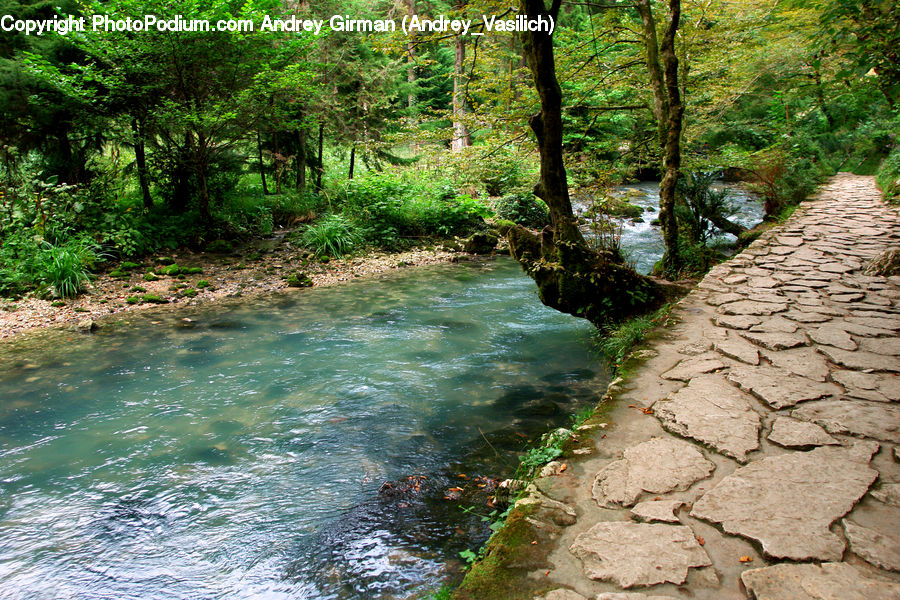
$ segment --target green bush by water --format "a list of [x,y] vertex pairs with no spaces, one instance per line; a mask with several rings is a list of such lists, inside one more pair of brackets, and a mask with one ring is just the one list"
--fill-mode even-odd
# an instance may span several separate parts
[[300,241],[302,245],[313,251],[317,256],[326,256],[341,257],[351,251],[361,243],[362,237],[358,228],[347,218],[339,214],[330,214],[316,222],[307,226],[300,236]]
[[457,194],[453,186],[445,181],[422,182],[402,175],[381,173],[369,175],[349,182],[340,204],[343,214],[354,221],[364,231],[367,241],[381,247],[390,248],[404,247],[411,239],[427,236],[463,235],[475,229],[491,214],[490,210],[469,196]]
[[537,198],[530,190],[502,196],[491,204],[497,218],[510,221],[520,225],[534,229],[541,229],[550,223],[549,211],[545,203]]

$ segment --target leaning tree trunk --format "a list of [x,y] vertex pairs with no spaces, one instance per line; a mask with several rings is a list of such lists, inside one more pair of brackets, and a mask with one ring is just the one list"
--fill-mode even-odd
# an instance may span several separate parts
[[[562,95],[555,71],[555,63],[551,34],[542,30],[522,33],[523,48],[540,99],[541,111],[530,119],[530,125],[536,136],[540,154],[540,177],[533,193],[544,200],[550,210],[551,224],[538,235],[518,225],[507,232],[511,252],[537,284],[540,298],[545,305],[567,313],[586,318],[599,326],[649,310],[663,300],[664,288],[652,280],[635,272],[614,252],[599,253],[590,249],[581,233],[571,205],[563,156]],[[554,0],[550,9],[546,9],[542,0],[522,0],[522,10],[529,21],[557,17],[561,0]]]

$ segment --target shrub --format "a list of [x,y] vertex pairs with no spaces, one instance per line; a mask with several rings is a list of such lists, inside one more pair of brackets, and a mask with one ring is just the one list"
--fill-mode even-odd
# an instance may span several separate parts
[[91,278],[90,268],[100,259],[94,243],[85,238],[76,238],[60,246],[55,246],[46,242],[43,251],[39,256],[41,267],[41,281],[48,285],[51,292],[55,297],[71,298],[76,296]]
[[318,256],[330,255],[336,257],[340,257],[349,252],[361,242],[361,235],[351,221],[339,214],[329,214],[315,223],[308,225],[302,233],[300,240],[303,245],[311,250]]
[[534,229],[541,229],[550,223],[549,211],[546,205],[531,192],[520,192],[515,194],[506,195],[493,202],[492,206],[497,218],[514,222],[520,225]]
[[368,239],[379,246],[390,248],[404,245],[406,239],[434,235],[444,236],[464,234],[478,227],[491,211],[468,195],[457,195],[453,187],[445,181],[440,181],[425,183],[412,181],[397,175],[377,174],[350,181],[342,205],[343,212],[363,229]]

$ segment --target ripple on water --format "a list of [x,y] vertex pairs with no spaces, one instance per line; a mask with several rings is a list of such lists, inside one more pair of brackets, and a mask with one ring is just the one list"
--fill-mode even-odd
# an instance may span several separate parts
[[[63,360],[44,360],[41,368],[0,373],[0,418],[0,590],[17,590],[21,597],[136,598],[392,598],[439,586],[441,578],[458,566],[457,551],[479,544],[486,534],[483,522],[444,498],[448,487],[513,468],[516,452],[548,428],[568,421],[564,414],[593,401],[605,375],[587,348],[590,326],[540,306],[531,283],[509,259],[493,263],[425,268],[381,279],[242,303],[225,303],[192,313],[193,328],[137,316],[132,327],[77,339],[65,346]],[[395,494],[378,493],[385,482],[394,482]],[[37,347],[34,356],[53,354]]]

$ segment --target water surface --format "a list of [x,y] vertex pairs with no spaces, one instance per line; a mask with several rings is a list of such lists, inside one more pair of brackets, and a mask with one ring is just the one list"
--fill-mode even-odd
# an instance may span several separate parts
[[541,306],[532,283],[510,259],[490,263],[413,269],[391,277],[249,301],[218,304],[189,314],[182,312],[130,317],[135,323],[0,357],[0,598],[164,599],[181,598],[399,598],[426,592],[454,570],[457,551],[480,544],[487,532],[477,513],[462,514],[455,487],[483,514],[490,511],[479,494],[515,465],[515,452],[549,427],[566,423],[568,413],[596,401],[606,375],[587,347],[590,325]]

